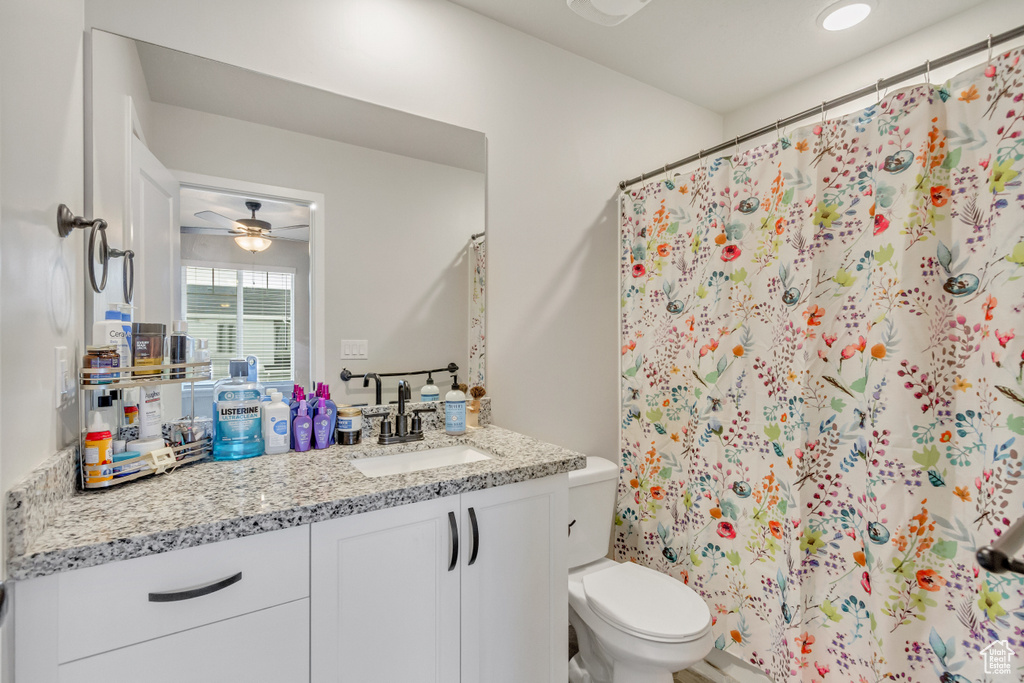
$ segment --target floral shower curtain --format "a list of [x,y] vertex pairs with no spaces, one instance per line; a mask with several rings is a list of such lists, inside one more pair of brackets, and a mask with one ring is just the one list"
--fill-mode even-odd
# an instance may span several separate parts
[[[939,86],[922,85],[900,91],[855,114],[808,127],[737,156],[709,161],[690,175],[654,180],[623,195],[621,280],[622,460],[614,554],[675,576],[699,592],[712,609],[716,646],[751,662],[777,681],[896,681],[957,683],[1024,679],[1024,584],[1018,576],[981,571],[973,555],[1024,512],[1021,454],[1024,438],[1024,201],[1024,67],[1017,50]],[[1017,652],[1008,675],[985,671],[987,647]]]
[[486,303],[485,291],[486,269],[486,236],[471,239],[469,252],[470,284],[469,333],[469,353],[468,384],[472,386],[485,386],[485,325]]

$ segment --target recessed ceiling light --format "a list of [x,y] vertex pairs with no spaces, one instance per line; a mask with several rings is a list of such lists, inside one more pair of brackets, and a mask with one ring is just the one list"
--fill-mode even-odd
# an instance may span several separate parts
[[840,31],[856,25],[865,20],[872,10],[872,3],[866,2],[849,2],[849,0],[844,0],[828,7],[818,16],[818,24],[827,31]]

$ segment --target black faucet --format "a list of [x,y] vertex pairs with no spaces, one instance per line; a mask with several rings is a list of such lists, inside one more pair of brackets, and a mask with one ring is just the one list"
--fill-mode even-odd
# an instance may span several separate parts
[[395,432],[397,437],[404,437],[408,435],[408,417],[405,412],[405,400],[411,400],[411,390],[408,381],[403,379],[398,381],[398,412],[395,418]]
[[379,375],[375,373],[368,373],[364,375],[363,382],[363,387],[366,388],[369,386],[369,382],[372,377],[376,384],[375,405],[380,405],[382,402],[382,388],[381,379]]

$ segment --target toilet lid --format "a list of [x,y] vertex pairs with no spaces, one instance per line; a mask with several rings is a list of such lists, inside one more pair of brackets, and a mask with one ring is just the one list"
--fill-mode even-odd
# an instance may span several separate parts
[[637,564],[626,562],[585,576],[582,581],[588,604],[595,613],[609,623],[626,632],[670,642],[683,642],[694,639],[704,634],[711,625],[710,611],[702,599],[691,589],[673,578]]

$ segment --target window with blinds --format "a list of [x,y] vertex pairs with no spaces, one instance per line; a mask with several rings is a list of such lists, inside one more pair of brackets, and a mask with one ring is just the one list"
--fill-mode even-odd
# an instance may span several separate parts
[[191,336],[208,340],[213,366],[213,378],[228,377],[228,364],[231,359],[255,355],[259,362],[259,377],[261,382],[294,381],[294,347],[293,294],[294,274],[289,272],[244,270],[189,265],[182,268],[185,313]]

